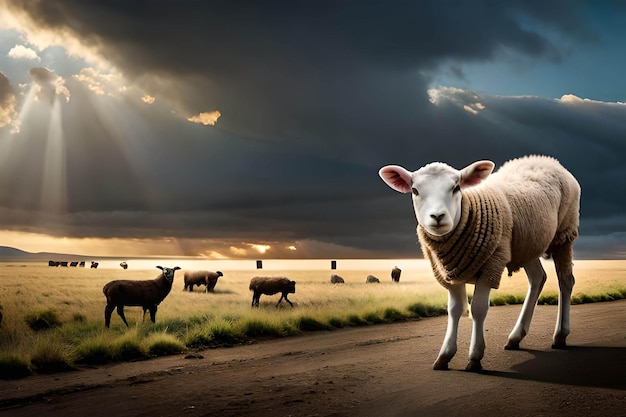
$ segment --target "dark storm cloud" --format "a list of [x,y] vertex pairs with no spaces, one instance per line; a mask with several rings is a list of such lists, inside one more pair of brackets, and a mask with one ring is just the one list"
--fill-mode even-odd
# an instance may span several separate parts
[[220,123],[222,129],[254,135],[284,136],[293,132],[320,140],[320,122],[342,135],[344,140],[361,132],[353,126],[365,118],[386,119],[391,125],[406,119],[425,106],[423,72],[434,68],[443,60],[488,60],[503,48],[530,55],[559,59],[561,52],[548,38],[523,26],[520,15],[578,38],[588,35],[581,8],[571,2],[476,2],[387,2],[369,1],[356,4],[332,1],[310,2],[276,1],[272,2],[124,1],[105,2],[20,0],[12,3],[25,10],[40,26],[72,31],[85,43],[92,46],[129,76],[149,80],[150,76],[171,79],[167,88],[154,81],[154,89],[167,89],[190,114],[217,109],[224,115]]
[[[533,97],[517,98],[482,96],[466,91],[447,91],[436,104],[428,90],[431,77],[442,65],[493,60],[501,53],[514,53],[532,60],[560,61],[569,53],[544,32],[577,42],[593,42],[595,37],[586,18],[585,2],[486,1],[310,2],[289,1],[255,2],[9,0],[40,27],[71,33],[145,89],[176,104],[183,120],[156,106],[138,106],[128,110],[143,117],[145,126],[123,125],[124,111],[112,118],[123,126],[113,128],[95,112],[88,114],[79,85],[68,85],[73,95],[64,115],[67,146],[68,214],[62,219],[62,233],[103,236],[147,236],[154,233],[219,239],[234,235],[263,240],[317,240],[397,256],[412,256],[417,252],[414,217],[409,197],[392,192],[377,177],[379,167],[395,162],[413,170],[433,160],[443,160],[460,169],[476,159],[491,159],[499,165],[509,158],[529,153],[547,153],[557,157],[580,178],[584,192],[582,232],[599,235],[600,219],[617,219],[602,226],[603,233],[625,231],[624,219],[617,216],[626,198],[614,190],[615,178],[624,173],[618,157],[625,154],[624,106],[595,103],[568,103]],[[21,198],[0,197],[11,210],[37,210],[37,193],[26,193],[16,182],[3,186]],[[214,129],[192,124],[183,119],[213,110],[222,113]],[[23,157],[37,158],[37,151]]]

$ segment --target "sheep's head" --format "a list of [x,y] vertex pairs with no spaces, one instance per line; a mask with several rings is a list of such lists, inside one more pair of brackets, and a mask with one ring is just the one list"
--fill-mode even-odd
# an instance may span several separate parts
[[490,161],[478,161],[461,170],[457,170],[446,164],[437,162],[429,164],[412,173],[401,166],[392,165],[381,168],[379,174],[385,183],[395,190],[404,193],[412,192],[414,209],[418,223],[429,233],[436,236],[443,236],[454,230],[458,224],[461,214],[461,190],[480,183],[490,175],[494,167],[494,163]]
[[216,271],[216,272],[218,276],[218,277],[222,277],[223,275],[224,274],[220,271]]
[[175,271],[181,269],[181,268],[177,266],[173,268],[166,268],[159,266],[157,266],[157,268],[162,270],[163,272],[163,276],[168,282],[173,283]]

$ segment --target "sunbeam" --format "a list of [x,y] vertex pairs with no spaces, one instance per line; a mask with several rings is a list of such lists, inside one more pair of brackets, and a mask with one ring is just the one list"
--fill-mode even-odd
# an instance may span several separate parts
[[62,108],[58,97],[56,97],[51,108],[51,115],[48,130],[44,160],[42,179],[40,206],[43,211],[55,214],[65,214],[67,206],[66,160],[65,140],[62,123]]

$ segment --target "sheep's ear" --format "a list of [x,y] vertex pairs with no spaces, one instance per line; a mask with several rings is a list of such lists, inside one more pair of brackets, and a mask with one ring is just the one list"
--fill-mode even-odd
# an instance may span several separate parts
[[155,267],[161,270],[163,270],[165,269],[161,266],[157,266]]
[[177,266],[173,268],[174,271],[182,269],[181,268]]
[[379,170],[379,175],[386,184],[393,189],[397,191],[402,193],[406,193],[411,192],[412,184],[411,172],[400,166],[394,165],[389,165],[384,167]]
[[495,166],[493,162],[486,160],[475,162],[469,165],[460,171],[460,181],[459,185],[463,188],[470,187],[479,184],[489,176],[493,170]]

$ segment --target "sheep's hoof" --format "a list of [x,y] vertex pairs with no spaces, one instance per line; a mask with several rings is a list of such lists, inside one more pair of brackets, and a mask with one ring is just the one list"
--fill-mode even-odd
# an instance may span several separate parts
[[449,359],[437,358],[437,359],[433,365],[433,370],[447,370],[449,369],[448,365],[449,361]]
[[479,372],[483,369],[480,361],[478,360],[470,360],[465,370],[469,372]]
[[520,348],[519,342],[517,342],[509,340],[507,344],[504,347],[505,350],[519,350]]
[[567,346],[565,342],[560,342],[558,343],[553,343],[551,346],[552,349],[557,349],[562,350],[567,349]]

